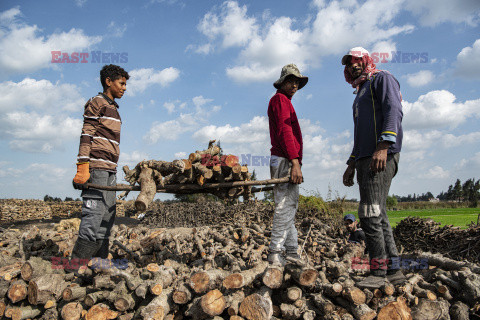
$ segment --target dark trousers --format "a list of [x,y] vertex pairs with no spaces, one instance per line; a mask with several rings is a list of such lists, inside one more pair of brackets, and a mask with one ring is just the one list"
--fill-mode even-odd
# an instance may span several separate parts
[[[83,199],[81,220],[78,237],[81,239],[91,241],[103,240],[109,238],[111,229],[114,223],[116,212],[116,192],[94,189],[83,190],[81,195]],[[92,170],[89,183],[107,186],[116,186],[116,175],[115,173],[103,170]]]
[[366,246],[369,253],[371,264],[371,275],[385,276],[388,262],[393,257],[398,257],[398,253],[393,236],[392,229],[389,222],[386,210],[386,201],[392,180],[398,171],[399,153],[388,155],[386,167],[385,171],[375,173],[370,170],[371,157],[361,159],[356,162],[357,178],[360,191],[360,202],[358,212],[362,228],[365,233],[366,239]]

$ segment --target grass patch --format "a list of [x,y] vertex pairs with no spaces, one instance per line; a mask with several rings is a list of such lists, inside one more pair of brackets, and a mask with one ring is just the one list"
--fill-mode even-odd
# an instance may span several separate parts
[[[476,223],[480,210],[479,208],[439,208],[437,209],[407,210],[395,211],[387,211],[390,222],[393,228],[400,221],[409,216],[415,216],[425,218],[430,218],[437,222],[439,222],[443,225],[453,225],[466,229],[468,224],[472,222]],[[349,213],[353,213],[358,218],[356,211],[346,212]]]

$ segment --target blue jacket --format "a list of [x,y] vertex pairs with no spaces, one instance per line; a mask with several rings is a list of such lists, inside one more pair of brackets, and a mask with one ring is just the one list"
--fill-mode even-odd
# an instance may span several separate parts
[[401,152],[403,133],[401,122],[403,117],[401,101],[400,86],[395,77],[387,71],[381,71],[369,78],[359,89],[353,104],[354,136],[354,146],[348,162],[366,157],[371,157],[376,148],[377,144],[382,141],[389,141],[391,144],[388,150],[388,154]]

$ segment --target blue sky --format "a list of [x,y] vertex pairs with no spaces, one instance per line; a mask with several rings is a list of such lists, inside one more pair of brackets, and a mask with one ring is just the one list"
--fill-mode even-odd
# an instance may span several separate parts
[[[457,179],[479,178],[480,160],[480,94],[478,88],[480,77],[480,2],[476,0],[449,1],[445,0],[237,1],[183,1],[179,0],[99,1],[86,0],[66,1],[4,1],[0,3],[0,178],[0,198],[41,198],[45,195],[78,197],[80,193],[72,188],[84,103],[102,89],[97,75],[103,64],[92,62],[91,52],[122,54],[128,59],[119,64],[131,74],[126,94],[119,102],[122,121],[120,167],[126,164],[133,166],[143,159],[170,160],[186,157],[190,152],[206,148],[209,139],[220,140],[225,153],[268,157],[270,145],[266,112],[269,98],[275,93],[272,83],[278,78],[283,65],[295,62],[310,81],[293,99],[304,137],[304,182],[301,193],[317,192],[326,197],[329,189],[351,198],[358,198],[358,187],[346,188],[340,182],[352,145],[352,114],[353,90],[344,80],[341,58],[350,47],[363,46],[372,53],[389,53],[426,54],[428,61],[420,63],[408,61],[378,63],[377,67],[391,72],[399,80],[404,101],[404,140],[399,172],[392,185],[391,193],[404,195],[429,191],[436,195]],[[87,63],[52,63],[52,51],[88,53]],[[269,177],[268,166],[251,166],[262,180]]]

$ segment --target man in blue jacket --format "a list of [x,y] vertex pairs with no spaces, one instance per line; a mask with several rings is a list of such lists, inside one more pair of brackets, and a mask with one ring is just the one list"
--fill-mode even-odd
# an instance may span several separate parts
[[388,72],[377,69],[367,50],[361,47],[351,49],[342,59],[342,65],[345,65],[344,73],[346,81],[355,89],[356,96],[353,105],[354,135],[354,146],[347,164],[348,166],[343,176],[343,182],[345,186],[353,186],[356,169],[360,193],[360,201],[358,213],[362,227],[366,237],[366,244],[370,259],[370,276],[357,285],[368,288],[378,288],[384,284],[386,275],[390,282],[397,283],[405,279],[400,270],[389,268],[392,258],[398,257],[398,253],[389,221],[386,212],[386,201],[391,183],[398,170],[398,166],[403,134],[401,122],[403,115],[402,111],[400,87],[395,77]]

